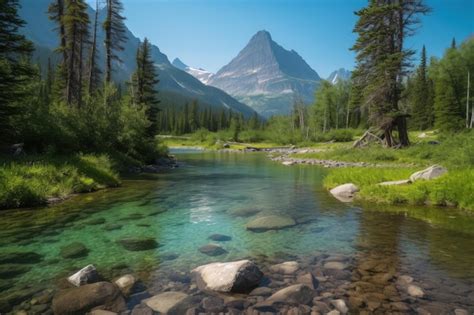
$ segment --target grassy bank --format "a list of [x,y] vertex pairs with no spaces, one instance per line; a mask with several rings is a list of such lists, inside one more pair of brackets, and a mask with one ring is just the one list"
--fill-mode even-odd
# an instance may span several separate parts
[[[298,155],[298,157],[339,160],[344,161],[359,161],[389,164],[406,164],[411,165],[403,168],[355,168],[333,169],[325,179],[324,184],[326,188],[330,189],[338,185],[351,182],[361,188],[357,198],[371,202],[386,204],[406,204],[419,205],[423,204],[455,206],[459,208],[474,211],[474,132],[439,138],[440,144],[436,145],[429,144],[424,141],[405,149],[392,150],[379,147],[352,149],[349,145],[316,153]],[[410,174],[432,164],[439,164],[449,169],[448,173],[436,179],[428,181],[420,181],[410,184],[395,186],[381,186],[377,184],[384,181],[400,180],[409,178]]]
[[70,156],[31,156],[15,159],[0,157],[0,209],[34,206],[46,204],[49,198],[64,198],[73,193],[91,192],[103,188],[117,186],[121,183],[111,160],[107,155],[84,155],[78,154]]

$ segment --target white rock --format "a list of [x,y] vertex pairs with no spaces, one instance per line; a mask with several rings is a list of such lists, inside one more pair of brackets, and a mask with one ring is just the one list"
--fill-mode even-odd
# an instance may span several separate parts
[[460,308],[454,310],[455,315],[469,315],[468,311],[464,309],[458,309]]
[[326,314],[327,315],[340,315],[341,313],[337,310],[333,310],[331,311]]
[[288,275],[293,274],[297,271],[298,271],[300,267],[298,262],[294,261],[288,261],[290,262],[285,262],[280,264],[274,265],[270,267],[270,270],[275,273],[285,274]]
[[347,183],[336,187],[330,190],[330,193],[337,199],[343,202],[350,202],[352,201],[355,194],[355,193],[359,191],[358,187],[351,183]]
[[410,182],[414,182],[418,180],[429,180],[437,178],[446,173],[447,173],[447,169],[441,166],[437,165],[433,165],[423,170],[413,173],[410,177]]
[[145,304],[156,312],[159,312],[160,314],[164,314],[168,313],[170,309],[171,309],[188,297],[188,295],[184,293],[180,292],[168,291],[170,292],[165,292],[154,296],[145,300]]
[[389,181],[379,183],[378,185],[383,186],[401,185],[402,185],[411,183],[412,182],[408,179],[405,180]]
[[398,280],[402,285],[407,285],[413,282],[413,278],[411,276],[405,275],[403,275],[399,277]]
[[348,311],[349,310],[347,306],[346,305],[345,301],[341,299],[336,299],[338,300],[332,300],[331,303],[337,310],[343,314],[346,314]]
[[67,278],[68,281],[75,286],[78,287],[82,285],[97,282],[99,277],[96,269],[94,265],[88,265],[74,274]]
[[115,283],[124,294],[128,294],[129,293],[131,288],[133,287],[136,282],[135,276],[128,274],[126,275],[125,275],[116,280]]
[[201,290],[208,290],[220,292],[236,292],[234,293],[244,292],[250,290],[258,285],[263,274],[255,264],[248,260],[240,260],[242,261],[228,262],[224,263],[218,262],[200,266],[191,271],[196,278],[196,283]]
[[407,289],[408,294],[413,297],[418,297],[420,298],[424,296],[424,294],[423,290],[419,287],[415,285],[410,284]]
[[294,161],[289,160],[287,161],[283,161],[282,164],[286,166],[290,166],[296,164],[296,162]]

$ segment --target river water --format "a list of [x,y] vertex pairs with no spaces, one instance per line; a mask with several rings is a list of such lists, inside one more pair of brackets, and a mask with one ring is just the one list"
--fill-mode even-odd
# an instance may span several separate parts
[[[57,288],[64,277],[89,264],[94,264],[103,276],[110,279],[126,272],[135,273],[147,286],[153,286],[158,277],[170,271],[188,273],[192,268],[213,261],[228,261],[249,258],[263,265],[286,260],[296,260],[313,271],[321,266],[328,257],[346,264],[347,268],[340,274],[325,273],[322,269],[314,271],[321,279],[333,276],[344,282],[339,289],[346,298],[360,291],[353,283],[363,281],[379,285],[376,273],[389,273],[394,276],[381,288],[391,285],[403,292],[399,277],[407,275],[413,278],[413,283],[424,291],[424,298],[414,299],[400,292],[395,300],[380,301],[379,310],[398,300],[409,305],[412,311],[453,312],[457,308],[474,311],[474,216],[451,209],[439,208],[391,208],[374,205],[351,205],[340,203],[329,195],[322,185],[326,169],[304,165],[288,167],[272,162],[260,152],[243,154],[179,150],[175,153],[182,165],[178,168],[152,177],[125,180],[122,187],[74,197],[60,204],[38,209],[13,210],[0,213],[0,257],[16,252],[34,252],[41,258],[36,262],[18,264],[12,260],[0,265],[0,305],[16,304],[40,290]],[[247,230],[245,225],[255,217],[241,215],[250,209],[257,215],[272,214],[290,216],[299,224],[282,230],[257,233]],[[116,241],[127,237],[155,239],[159,244],[159,248],[143,251],[128,251]],[[209,236],[216,233],[231,236],[231,241],[219,243],[228,252],[218,256],[208,256],[198,251],[201,246],[211,243]],[[87,247],[87,253],[78,258],[63,258],[60,249],[76,241]],[[331,284],[326,289],[338,292]],[[367,264],[377,266],[366,269]]]

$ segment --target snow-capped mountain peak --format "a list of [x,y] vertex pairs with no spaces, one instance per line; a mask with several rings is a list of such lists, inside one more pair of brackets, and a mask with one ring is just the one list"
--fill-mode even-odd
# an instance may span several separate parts
[[175,58],[172,63],[172,65],[181,70],[185,71],[193,76],[202,82],[202,83],[207,84],[211,78],[215,74],[213,73],[201,68],[194,68],[187,65],[182,61],[178,58]]

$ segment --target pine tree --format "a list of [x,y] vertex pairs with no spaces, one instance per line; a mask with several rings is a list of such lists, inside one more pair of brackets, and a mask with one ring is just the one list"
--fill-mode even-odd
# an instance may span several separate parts
[[24,36],[19,34],[19,29],[26,23],[18,17],[18,0],[4,0],[0,2],[0,134],[2,134],[0,141],[8,143],[13,140],[13,131],[10,118],[19,113],[22,99],[26,96],[23,85],[31,79],[34,74],[34,69],[29,65],[28,59],[33,49],[32,43],[26,40]]
[[358,38],[352,49],[356,52],[357,70],[360,74],[364,88],[363,92],[364,102],[368,104],[371,123],[376,125],[384,131],[385,144],[389,147],[396,145],[391,132],[396,128],[398,132],[398,139],[401,146],[409,145],[406,119],[407,115],[399,109],[399,103],[401,96],[402,80],[409,65],[409,58],[414,52],[404,47],[404,41],[407,36],[413,35],[413,31],[419,23],[419,14],[425,14],[430,11],[421,0],[389,0],[383,1],[371,0],[369,5],[356,13],[359,18],[353,31],[358,33]]
[[105,67],[105,79],[106,83],[110,83],[112,80],[112,62],[115,60],[121,61],[116,52],[125,50],[123,46],[126,40],[124,20],[126,19],[120,14],[123,10],[123,6],[120,0],[106,0],[107,6],[107,15],[103,26],[105,31],[106,66]]
[[90,97],[99,87],[100,85],[100,80],[101,72],[98,66],[97,59],[97,40],[98,22],[99,4],[99,0],[96,0],[96,8],[94,20],[93,31],[93,36],[92,43],[90,49],[89,61],[88,78],[88,93]]
[[411,83],[412,89],[410,96],[412,111],[411,125],[417,130],[424,130],[433,126],[433,99],[431,93],[431,84],[427,72],[426,48],[423,46],[421,54],[420,64]]
[[62,53],[62,63],[65,63],[68,59],[67,55],[66,46],[67,41],[66,36],[66,31],[64,23],[65,5],[64,0],[54,0],[50,5],[48,9],[49,19],[53,21],[58,25],[58,29],[60,38],[60,47],[56,50]]
[[159,82],[154,64],[151,58],[151,45],[146,37],[137,52],[136,63],[137,61],[137,68],[132,79],[133,95],[135,103],[146,107],[146,112],[150,125],[148,129],[148,135],[152,137],[155,135],[158,129],[157,122],[157,117],[159,100],[157,98],[158,93],[155,88],[155,87]]

